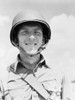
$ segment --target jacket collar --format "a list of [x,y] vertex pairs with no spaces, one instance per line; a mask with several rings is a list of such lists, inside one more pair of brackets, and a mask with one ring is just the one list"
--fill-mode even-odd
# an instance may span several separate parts
[[[34,69],[35,71],[38,67],[42,67],[42,65],[45,65],[46,67],[46,63],[44,58],[42,54],[40,54],[40,61],[39,61]],[[23,63],[20,58],[20,55],[18,53],[17,59],[14,65],[14,69],[13,69],[15,73],[17,70],[19,62],[20,63],[26,68],[23,64]]]

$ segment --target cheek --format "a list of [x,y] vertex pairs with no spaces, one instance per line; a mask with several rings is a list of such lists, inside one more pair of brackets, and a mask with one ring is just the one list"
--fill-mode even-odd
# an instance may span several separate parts
[[19,44],[25,43],[24,42],[26,39],[26,37],[20,37],[18,38]]
[[40,45],[42,45],[43,41],[43,38],[38,38],[39,44]]

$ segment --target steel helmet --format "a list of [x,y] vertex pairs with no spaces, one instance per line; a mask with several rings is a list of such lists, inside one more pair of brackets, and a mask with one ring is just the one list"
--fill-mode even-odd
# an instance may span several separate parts
[[33,10],[26,10],[26,11],[18,13],[15,17],[12,23],[12,27],[10,33],[10,40],[13,45],[16,46],[18,45],[18,31],[21,25],[23,25],[27,23],[34,23],[35,26],[35,23],[38,23],[42,26],[43,30],[43,34],[45,43],[46,45],[51,37],[51,30],[49,24],[45,21],[43,17],[42,16],[41,17],[39,13]]

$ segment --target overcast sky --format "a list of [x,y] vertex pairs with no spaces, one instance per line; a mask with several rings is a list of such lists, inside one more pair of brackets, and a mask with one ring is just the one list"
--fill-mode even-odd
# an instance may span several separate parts
[[74,80],[75,78],[75,44],[75,1],[73,0],[0,0],[0,62],[1,60],[0,64],[1,72],[2,77],[4,77],[4,73],[2,73],[2,71],[7,72],[5,70],[10,63],[16,59],[17,52],[18,50],[11,45],[9,36],[11,27],[11,24],[14,17],[18,12],[27,9],[35,9],[41,12],[49,23],[51,27],[52,33],[52,37],[48,45],[46,50],[44,51],[44,55],[48,62],[51,66],[55,66],[61,68],[65,68],[65,72],[68,72],[70,75],[71,80]]

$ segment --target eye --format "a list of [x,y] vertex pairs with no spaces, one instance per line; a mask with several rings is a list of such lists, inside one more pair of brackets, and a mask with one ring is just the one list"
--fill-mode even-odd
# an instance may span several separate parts
[[27,30],[22,30],[18,33],[20,33],[20,35],[27,35],[28,34]]
[[40,35],[40,33],[39,32],[35,32],[36,35]]
[[43,33],[40,31],[35,31],[36,36],[37,35],[41,35]]

